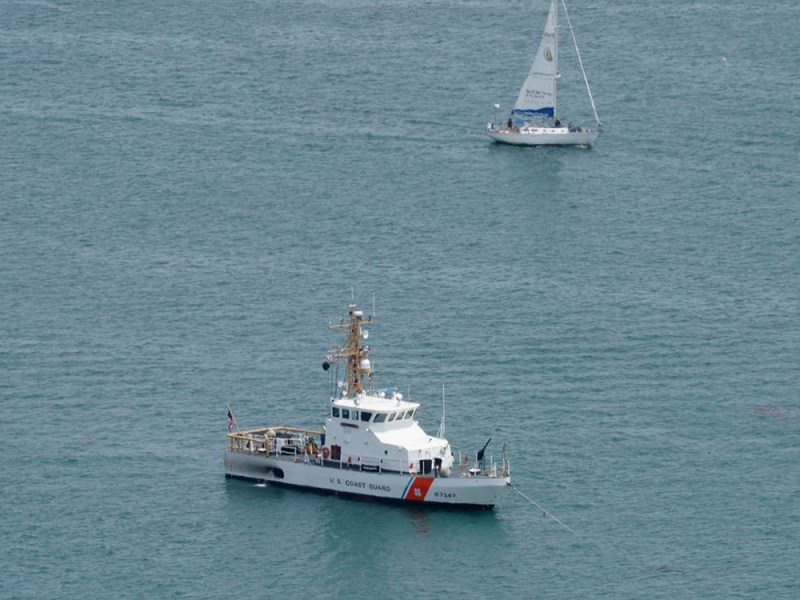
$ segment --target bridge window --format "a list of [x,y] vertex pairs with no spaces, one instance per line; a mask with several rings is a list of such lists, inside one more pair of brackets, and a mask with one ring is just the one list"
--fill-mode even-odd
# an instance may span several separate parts
[[384,413],[377,413],[375,416],[374,422],[376,423],[380,423],[385,421],[388,414]]
[[332,407],[332,416],[335,417],[339,417],[340,413],[339,412],[339,408],[337,407]]
[[361,416],[360,414],[361,421],[368,422],[369,422],[372,416],[372,412],[366,411],[361,411]]
[[344,407],[341,411],[342,418],[344,419],[348,419],[350,418],[349,413],[349,409],[344,409]]

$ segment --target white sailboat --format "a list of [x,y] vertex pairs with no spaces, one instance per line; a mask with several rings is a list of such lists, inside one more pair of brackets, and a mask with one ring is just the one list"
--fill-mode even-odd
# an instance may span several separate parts
[[[517,145],[533,146],[544,145],[572,145],[587,146],[592,144],[601,132],[601,123],[599,119],[564,0],[560,0],[571,33],[576,55],[581,69],[597,127],[590,129],[569,125],[563,126],[559,117],[557,100],[558,60],[558,0],[550,0],[550,6],[543,36],[529,73],[520,91],[507,123],[488,123],[487,128],[488,135],[499,142]],[[495,109],[500,107],[495,103]]]

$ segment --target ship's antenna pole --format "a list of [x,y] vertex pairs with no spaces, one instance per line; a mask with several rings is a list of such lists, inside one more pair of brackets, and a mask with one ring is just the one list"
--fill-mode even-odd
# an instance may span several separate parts
[[440,424],[439,429],[437,433],[437,437],[443,439],[445,436],[445,383],[443,379],[442,388],[442,415]]

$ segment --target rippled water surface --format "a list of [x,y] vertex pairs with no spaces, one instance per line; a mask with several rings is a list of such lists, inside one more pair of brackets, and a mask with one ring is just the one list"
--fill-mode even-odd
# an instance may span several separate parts
[[[546,2],[362,0],[100,2],[4,0],[0,5],[0,311],[0,598],[200,598],[257,597],[392,598],[798,598],[800,543],[800,215],[796,159],[800,148],[798,8],[795,2],[572,2],[569,9],[605,131],[593,149],[525,149],[493,145],[482,132],[496,102],[513,103],[544,23]],[[222,466],[228,402],[243,427],[275,423],[319,426],[325,414],[324,351],[338,341],[325,326],[344,316],[352,295],[380,318],[370,337],[379,385],[396,385],[423,405],[419,423],[433,433],[439,424],[442,383],[447,387],[447,434],[456,449],[472,454],[486,442],[496,459],[507,443],[516,487],[561,523],[511,489],[491,512],[419,511],[224,480]],[[591,113],[566,49],[562,58],[561,120],[589,123]]]

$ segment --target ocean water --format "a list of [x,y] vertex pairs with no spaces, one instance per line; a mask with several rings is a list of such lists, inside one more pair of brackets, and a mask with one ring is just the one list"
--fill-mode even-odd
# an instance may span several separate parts
[[[0,1],[0,538],[0,598],[307,598],[506,598],[791,599],[800,597],[800,178],[796,164],[800,143],[800,7],[793,1],[571,2],[569,8],[605,131],[592,149],[516,148],[492,144],[483,132],[494,102],[513,103],[543,26],[547,2],[363,0],[129,1]],[[423,406],[419,422],[436,432],[445,384],[448,437],[456,448],[472,454],[491,438],[487,453],[497,458],[507,443],[515,485],[492,511],[472,513],[387,506],[230,481],[222,475],[228,402],[242,427],[275,423],[320,426],[326,407],[325,350],[338,342],[326,325],[343,317],[352,298],[380,319],[370,338],[378,384],[398,386]],[[566,49],[562,55],[561,120],[589,123],[591,113]]]

